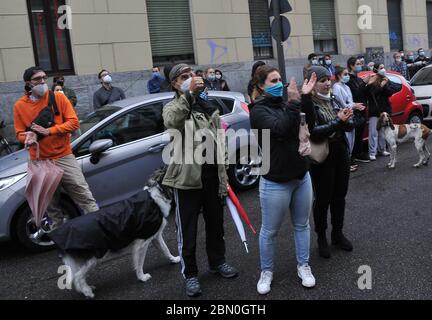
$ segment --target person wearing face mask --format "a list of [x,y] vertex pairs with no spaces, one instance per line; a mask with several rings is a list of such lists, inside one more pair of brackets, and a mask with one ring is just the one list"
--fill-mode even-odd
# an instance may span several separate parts
[[[361,61],[355,57],[350,57],[347,62],[347,68],[350,79],[346,84],[350,89],[353,97],[353,102],[361,104],[366,105],[366,101],[364,95],[364,91],[368,78],[365,79],[365,81],[358,77],[358,73],[362,71]],[[370,159],[368,153],[363,151],[363,133],[365,129],[366,123],[366,112],[357,110],[356,112],[361,114],[358,115],[360,121],[356,122],[355,139],[353,148],[352,153],[352,157],[355,162],[365,163],[369,163]]]
[[217,83],[218,82],[220,87],[222,91],[230,91],[229,87],[225,79],[223,79],[223,75],[221,71],[217,69],[215,71],[216,79]]
[[221,82],[217,80],[216,76],[216,72],[214,68],[210,67],[206,69],[206,78],[204,81],[205,86],[208,90],[217,91],[222,91]]
[[106,105],[126,98],[124,91],[120,88],[112,86],[112,78],[109,71],[103,69],[98,75],[101,84],[101,88],[97,90],[94,94],[93,99],[93,105],[94,111]]
[[406,62],[409,75],[409,78],[412,79],[412,78],[419,69],[417,65],[416,67],[414,52],[410,51],[406,57],[405,62]]
[[324,58],[323,62],[323,66],[330,72],[332,80],[336,79],[335,78],[335,67],[333,66],[332,59],[331,55],[325,55]]
[[426,56],[426,54],[423,48],[419,48],[418,51],[418,56],[416,60],[415,61],[416,65],[423,67],[424,66],[430,63],[430,58]]
[[161,83],[165,80],[163,76],[161,75],[159,67],[153,67],[152,72],[152,78],[148,81],[147,86],[148,91],[150,94],[159,93],[161,92]]
[[319,58],[317,54],[313,53],[311,53],[310,55],[309,53],[308,59],[309,63],[304,66],[303,73],[304,78],[306,78],[308,71],[312,66],[317,66],[321,63],[319,63]]
[[312,209],[312,201],[313,193],[311,180],[308,170],[308,160],[299,153],[299,131],[301,119],[300,115],[302,100],[306,98],[313,88],[316,80],[313,76],[310,81],[305,81],[302,90],[302,98],[298,91],[296,81],[292,78],[288,90],[288,102],[284,101],[283,96],[284,86],[278,69],[266,65],[258,68],[255,77],[255,89],[257,98],[249,105],[251,128],[258,130],[258,143],[262,146],[262,130],[270,130],[270,168],[268,173],[260,178],[260,196],[262,223],[259,238],[261,269],[261,275],[256,287],[259,294],[266,294],[270,292],[274,268],[274,254],[277,234],[287,213],[291,213],[291,220],[294,226],[297,266],[297,273],[305,287],[315,287],[315,279],[309,266],[310,234],[309,216]]
[[396,88],[386,76],[386,72],[384,64],[376,63],[374,69],[375,75],[371,76],[365,88],[365,97],[367,101],[369,122],[369,137],[368,141],[369,145],[369,156],[372,161],[375,161],[377,155],[387,156],[391,155],[386,150],[386,143],[384,138],[377,130],[377,122],[382,112],[386,112],[391,115],[392,111],[391,105],[389,99],[393,94],[397,92]]
[[[173,188],[176,207],[177,238],[186,292],[188,296],[195,297],[201,294],[201,288],[198,278],[198,270],[196,262],[196,244],[198,217],[202,211],[205,223],[206,237],[206,248],[210,272],[217,274],[225,278],[233,278],[238,276],[238,271],[226,262],[223,220],[223,201],[227,194],[226,152],[224,131],[221,126],[221,121],[218,108],[208,101],[207,90],[201,77],[196,77],[191,68],[185,64],[180,64],[173,67],[169,76],[172,87],[175,92],[175,98],[165,106],[163,113],[164,125],[175,138],[180,132],[182,139],[174,139],[172,143],[173,151],[178,157],[169,163],[163,184]],[[199,146],[193,140],[191,150],[183,147],[186,139],[194,139],[196,132],[204,133],[207,143],[214,143],[213,153],[209,154],[210,148],[206,149],[204,163],[197,162],[194,156]],[[191,163],[186,163],[191,156]]]
[[394,57],[394,62],[391,66],[391,70],[399,73],[408,80],[410,79],[407,65],[402,59],[402,57],[400,53],[396,53],[392,56]]
[[[72,105],[65,95],[58,92],[54,93],[48,90],[46,73],[39,67],[33,67],[25,70],[23,77],[25,84],[26,95],[20,98],[14,105],[14,123],[17,140],[29,147],[30,160],[36,160],[36,142],[39,142],[40,160],[53,160],[55,164],[64,170],[61,185],[55,193],[47,211],[52,220],[51,229],[55,229],[64,222],[64,218],[61,204],[60,187],[64,189],[74,202],[86,213],[97,211],[98,207],[94,198],[84,177],[80,166],[72,153],[70,135],[80,127],[78,118]],[[41,111],[49,109],[53,110],[54,121],[50,124],[40,117]]]
[[315,72],[317,79],[309,102],[303,105],[303,111],[306,115],[306,121],[309,128],[311,141],[318,143],[327,140],[329,147],[329,154],[323,163],[311,165],[311,174],[315,198],[313,208],[315,227],[318,237],[318,247],[319,255],[324,258],[330,258],[331,255],[326,236],[328,211],[330,208],[332,228],[331,238],[332,243],[336,248],[347,251],[352,251],[353,247],[350,241],[345,237],[343,230],[345,211],[345,199],[348,190],[350,171],[350,163],[348,143],[345,133],[354,129],[353,110],[340,105],[331,93],[331,86],[330,75],[327,69],[320,67],[312,67],[309,71],[307,79],[311,79]]
[[361,69],[361,71],[368,71],[368,66],[367,68],[366,61],[364,55],[360,55],[356,58],[360,61]]
[[[364,103],[354,103],[353,96],[351,90],[347,85],[350,80],[350,76],[347,69],[340,66],[336,66],[336,81],[333,87],[333,94],[338,102],[344,108],[348,108],[353,109],[354,113],[358,113],[358,116],[354,119],[362,119],[362,123],[354,126],[359,127],[363,123],[362,113],[365,109]],[[350,170],[353,172],[358,170],[358,165],[356,165],[354,160],[352,156],[355,140],[355,134],[356,130],[355,128],[350,132],[346,132],[346,136],[348,141],[350,154],[351,164]]]
[[64,76],[60,75],[53,78],[53,84],[57,84],[61,86],[63,90],[62,90],[66,96],[70,101],[72,103],[73,107],[76,107],[78,100],[77,102],[77,97],[75,91],[72,89],[65,86],[65,81]]

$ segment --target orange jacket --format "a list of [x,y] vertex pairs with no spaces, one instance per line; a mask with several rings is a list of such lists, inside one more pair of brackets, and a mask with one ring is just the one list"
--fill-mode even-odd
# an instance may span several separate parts
[[[66,96],[60,93],[55,93],[55,97],[59,112],[58,116],[54,115],[54,126],[49,129],[50,135],[39,141],[40,151],[40,159],[57,159],[72,154],[70,134],[80,127],[79,121],[74,109]],[[34,102],[27,96],[21,97],[16,103],[14,107],[14,123],[17,139],[23,144],[26,138],[25,133],[39,114],[48,104],[49,93],[48,92],[38,101]],[[30,147],[30,159],[36,160],[36,147]]]

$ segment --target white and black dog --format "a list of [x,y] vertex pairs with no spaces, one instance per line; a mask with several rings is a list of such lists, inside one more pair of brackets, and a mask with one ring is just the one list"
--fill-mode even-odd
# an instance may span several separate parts
[[397,150],[397,144],[407,141],[413,140],[419,156],[419,161],[413,165],[416,169],[423,165],[427,166],[431,155],[426,145],[426,141],[431,134],[431,130],[425,125],[416,123],[410,124],[394,125],[389,114],[385,112],[381,113],[381,114],[377,124],[377,131],[383,130],[383,134],[386,141],[389,146],[391,155],[390,157],[390,161],[387,166],[392,169],[395,169]]
[[163,170],[158,170],[152,175],[144,189],[129,199],[115,204],[97,211],[71,220],[48,234],[63,254],[63,262],[69,269],[74,289],[89,298],[94,298],[93,287],[89,286],[86,278],[88,273],[97,263],[101,259],[120,254],[128,250],[132,253],[133,264],[137,277],[140,281],[145,282],[151,278],[150,274],[144,274],[143,267],[148,247],[152,243],[156,245],[171,263],[179,263],[181,259],[171,254],[163,238],[162,234],[167,222],[167,218],[172,208],[172,193],[170,189],[163,186],[161,182],[165,173]]

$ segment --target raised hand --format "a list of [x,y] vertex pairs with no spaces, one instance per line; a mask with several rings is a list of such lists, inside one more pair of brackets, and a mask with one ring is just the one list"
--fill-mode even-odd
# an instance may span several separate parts
[[315,72],[313,72],[311,77],[310,80],[307,79],[306,78],[302,87],[302,94],[307,95],[311,93],[314,88],[317,81],[317,77]]
[[292,77],[290,81],[290,83],[287,89],[288,95],[288,100],[289,102],[294,101],[300,101],[301,98],[297,86],[296,82],[294,77]]

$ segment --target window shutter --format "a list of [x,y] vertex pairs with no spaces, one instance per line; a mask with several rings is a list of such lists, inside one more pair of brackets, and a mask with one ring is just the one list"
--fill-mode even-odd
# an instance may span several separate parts
[[147,6],[148,20],[152,51],[153,57],[165,57],[172,56],[193,55],[194,51],[193,46],[189,0],[146,0]]
[[403,49],[402,28],[401,5],[401,0],[387,0],[388,18],[389,30],[390,44],[391,50],[396,50]]
[[332,40],[337,38],[336,26],[335,15],[334,0],[310,0],[312,20],[313,30],[313,36],[314,40]]
[[428,1],[427,4],[427,16],[428,26],[429,44],[429,48],[432,48],[432,2],[430,1]]
[[270,20],[268,15],[269,5],[268,0],[249,0],[249,7],[251,27],[252,36],[252,40],[254,51],[255,58],[259,58],[272,57],[273,53],[272,48],[272,40],[271,33]]

